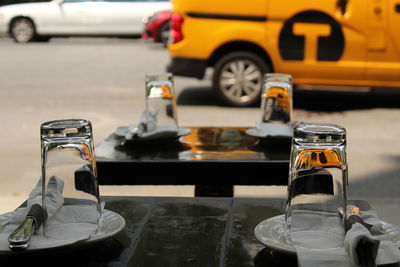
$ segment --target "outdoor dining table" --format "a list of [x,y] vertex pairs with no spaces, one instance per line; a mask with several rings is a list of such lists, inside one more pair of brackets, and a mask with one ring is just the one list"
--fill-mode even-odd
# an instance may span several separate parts
[[255,137],[247,134],[248,127],[189,127],[192,133],[175,140],[126,142],[125,138],[113,133],[96,147],[96,154],[98,173],[98,180],[100,185],[195,185],[195,196],[219,196],[230,197],[234,195],[233,189],[235,185],[287,185],[291,142],[291,137],[266,139]]
[[161,266],[199,266],[209,267],[236,266],[240,267],[253,266],[297,266],[296,258],[286,257],[266,248],[254,238],[254,229],[257,224],[268,218],[282,213],[283,199],[263,198],[231,198],[217,197],[213,198],[173,197],[125,197],[102,197],[106,208],[123,216],[126,222],[125,228],[114,236],[94,244],[83,246],[72,246],[40,252],[10,255],[5,257],[0,257],[0,266],[134,266],[138,267]]
[[285,200],[276,198],[244,198],[234,197],[233,186],[238,185],[287,185],[291,138],[278,138],[271,140],[265,140],[246,134],[248,127],[190,127],[191,133],[178,139],[156,142],[128,142],[114,132],[96,147],[97,175],[99,185],[195,185],[195,197],[145,197],[125,196],[101,197],[105,204],[105,208],[121,215],[125,220],[126,224],[124,229],[116,235],[101,241],[85,245],[77,244],[65,248],[49,249],[32,253],[15,253],[15,255],[0,256],[0,266],[19,266],[23,265],[46,266],[218,266],[297,266],[296,258],[286,257],[265,247],[255,239],[254,230],[257,224],[268,218],[281,214]]
[[102,196],[101,200],[105,203],[105,209],[118,214],[124,218],[125,227],[117,233],[95,242],[76,242],[63,247],[41,249],[37,251],[22,251],[0,256],[0,266],[135,266],[139,267],[158,266],[211,266],[226,267],[297,266],[297,255],[273,246],[266,246],[257,240],[254,233],[256,226],[267,219],[283,214],[287,198],[259,197],[234,197],[233,185],[287,185],[291,138],[263,140],[246,134],[247,127],[191,127],[191,133],[173,142],[139,143],[125,143],[122,137],[113,133],[97,147],[96,154],[99,184],[104,185],[140,185],[144,184],[165,185],[191,184],[196,186],[196,197],[151,197],[123,196]]

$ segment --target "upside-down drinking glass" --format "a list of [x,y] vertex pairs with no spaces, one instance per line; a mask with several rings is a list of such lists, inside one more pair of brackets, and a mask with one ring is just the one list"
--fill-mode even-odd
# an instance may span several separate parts
[[290,159],[290,165],[288,187],[288,196],[285,215],[286,223],[290,227],[291,220],[295,211],[318,211],[338,214],[338,207],[346,211],[347,189],[348,177],[347,179],[348,168],[346,158],[346,134],[345,129],[337,125],[318,123],[306,123],[302,122],[295,125],[293,132],[293,138]]
[[178,124],[176,100],[174,89],[173,75],[170,73],[164,73],[160,74],[150,74],[146,75],[145,85],[146,89],[146,119],[147,131],[154,130],[155,126],[162,127],[165,129],[172,130],[178,130]]
[[292,110],[292,76],[288,74],[268,73],[264,75],[264,83],[261,98],[261,123],[276,123],[281,124],[290,122],[291,118]]
[[88,120],[80,119],[68,119],[64,120],[56,120],[43,123],[40,130],[41,135],[42,173],[42,206],[45,207],[45,199],[47,186],[50,179],[54,177],[62,180],[64,185],[62,196],[64,199],[64,205],[85,205],[87,213],[93,219],[94,223],[99,223],[101,212],[99,190],[97,179],[96,164],[92,131],[92,125]]

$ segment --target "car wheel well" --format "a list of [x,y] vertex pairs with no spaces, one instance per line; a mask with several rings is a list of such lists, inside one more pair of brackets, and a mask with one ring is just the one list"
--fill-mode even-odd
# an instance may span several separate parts
[[235,41],[223,45],[214,51],[214,52],[208,61],[208,66],[214,66],[219,59],[225,55],[232,52],[239,51],[246,51],[251,52],[259,56],[263,59],[264,59],[266,63],[270,68],[272,72],[273,70],[273,65],[270,57],[266,51],[262,48],[256,44],[250,42],[242,41]]
[[158,34],[158,39],[161,43],[163,40],[163,35],[162,37],[163,31],[166,27],[167,27],[169,31],[170,25],[170,19],[169,19],[165,21],[160,25],[159,30],[157,34]]

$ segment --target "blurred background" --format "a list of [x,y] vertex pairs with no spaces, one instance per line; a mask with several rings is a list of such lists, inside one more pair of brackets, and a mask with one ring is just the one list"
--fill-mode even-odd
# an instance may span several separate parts
[[[168,48],[171,3],[167,1],[154,1],[151,11],[148,7],[131,22],[138,30],[127,33],[120,30],[113,36],[88,36],[79,31],[80,36],[68,37],[56,35],[50,38],[29,37],[29,28],[20,21],[20,28],[15,30],[14,40],[7,32],[0,36],[0,187],[0,214],[12,210],[25,200],[40,176],[40,149],[39,128],[41,123],[54,119],[82,118],[90,120],[93,124],[95,143],[99,143],[106,138],[119,126],[136,124],[145,106],[144,76],[149,73],[165,72],[171,58]],[[367,199],[385,220],[400,226],[400,217],[398,210],[400,199],[400,96],[399,90],[345,91],[328,91],[315,89],[313,90],[295,90],[293,100],[293,121],[320,122],[337,124],[347,128],[347,146],[349,169],[349,199]],[[179,76],[175,76],[175,88],[177,95],[179,125],[185,126],[238,126],[253,127],[260,116],[260,109],[257,105],[237,107],[223,103],[215,96],[212,83],[213,70],[208,68],[202,80]],[[100,195],[120,195],[193,196],[194,188],[190,186],[159,187],[155,186],[101,186]],[[286,197],[286,186],[269,186],[247,187],[235,187],[235,195],[245,197]],[[5,22],[4,8],[17,1],[1,1],[0,16],[0,30]],[[157,18],[161,19],[155,27],[145,26]],[[157,11],[164,11],[156,17],[152,17]]]

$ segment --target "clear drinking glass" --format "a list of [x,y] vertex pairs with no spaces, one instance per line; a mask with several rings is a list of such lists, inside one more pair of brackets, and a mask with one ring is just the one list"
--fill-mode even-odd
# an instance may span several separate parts
[[48,182],[52,177],[56,177],[62,180],[64,184],[62,195],[64,199],[64,205],[85,205],[86,209],[87,215],[94,219],[95,223],[99,224],[101,212],[99,189],[97,179],[96,163],[91,123],[87,120],[79,119],[69,119],[65,120],[58,120],[46,122],[41,125],[41,130],[42,186],[42,206],[45,207],[45,199]]
[[291,118],[292,110],[292,76],[288,74],[268,73],[264,75],[264,83],[261,98],[261,123],[276,123],[281,124],[290,122]]
[[170,73],[165,73],[161,74],[150,74],[146,75],[145,85],[146,89],[146,111],[145,111],[147,131],[154,130],[156,126],[164,129],[173,130],[178,130],[178,124],[176,100],[174,89],[173,75]]
[[304,210],[309,211],[319,211],[337,214],[338,208],[342,207],[345,212],[346,210],[348,176],[348,168],[346,158],[346,134],[345,129],[337,125],[318,123],[306,123],[302,122],[295,125],[293,132],[293,138],[290,159],[290,165],[288,187],[288,196],[285,215],[286,222],[289,228],[294,211]]

